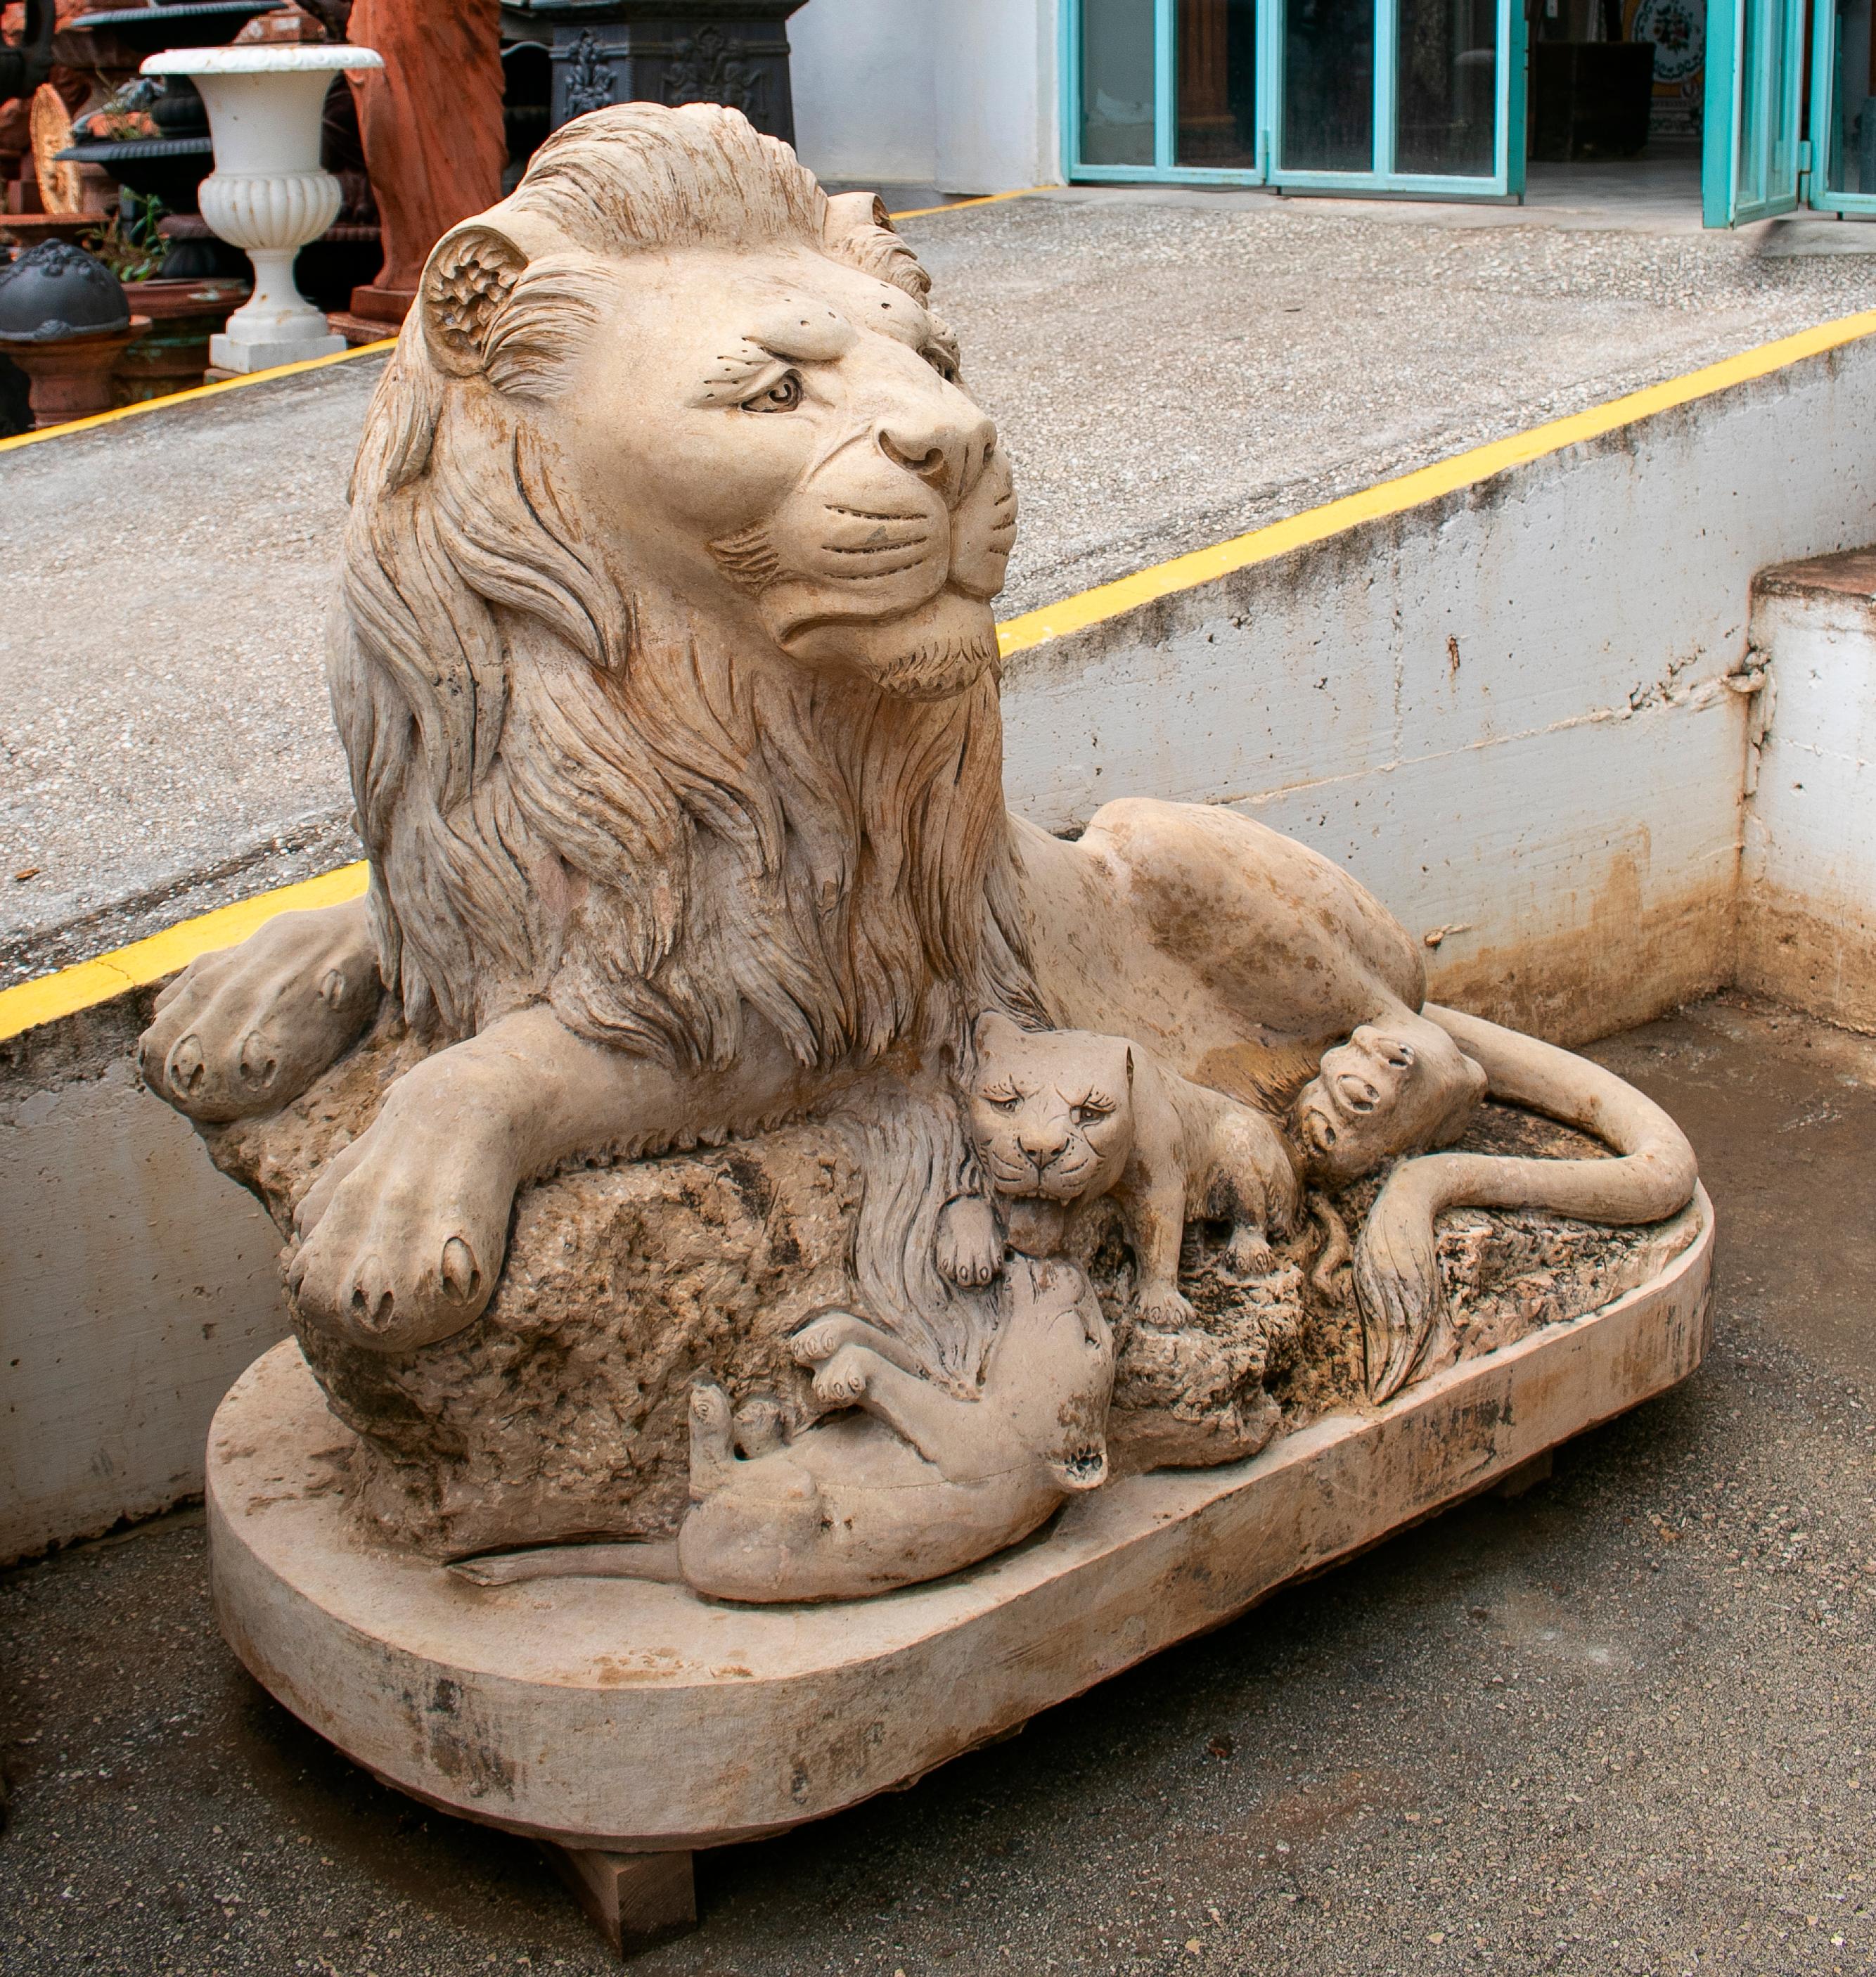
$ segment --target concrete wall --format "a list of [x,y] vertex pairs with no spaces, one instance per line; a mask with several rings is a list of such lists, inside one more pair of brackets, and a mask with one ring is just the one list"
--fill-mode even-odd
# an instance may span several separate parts
[[789,22],[799,152],[819,176],[872,184],[935,183],[946,191],[972,193],[1017,189],[1060,180],[1057,98],[1057,0],[810,0]]
[[1752,650],[1770,679],[1749,761],[1742,861],[1738,976],[1740,983],[1849,1027],[1876,1032],[1876,553],[1775,571],[1756,588],[1752,621]]
[[1732,979],[1747,706],[1723,677],[1746,665],[1746,612],[1753,573],[1770,563],[1856,544],[1876,533],[1876,345],[1865,341],[1504,472],[1491,480],[1016,656],[1007,690],[1012,798],[1057,828],[1073,825],[1109,797],[1150,794],[1235,804],[1343,861],[1417,932],[1441,936],[1428,950],[1433,994],[1567,1042],[1611,1032]]
[[0,1561],[164,1508],[201,1488],[203,1441],[212,1411],[238,1372],[288,1328],[278,1269],[279,1236],[252,1198],[214,1171],[192,1128],[140,1090],[130,1055],[148,1005],[145,992],[0,1045]]
[[[1155,602],[1015,655],[1007,676],[1007,785],[1013,804],[1057,828],[1072,828],[1108,797],[1137,793],[1238,804],[1345,862],[1429,944],[1434,993],[1567,1041],[1607,1033],[1733,979],[1749,700],[1723,682],[1747,663],[1746,606],[1755,571],[1876,536],[1876,338],[1818,357]],[[0,1045],[0,1282],[7,1443],[0,1464],[0,1558],[98,1530],[197,1488],[207,1417],[232,1376],[282,1328],[272,1232],[256,1209],[214,1173],[190,1130],[134,1087],[126,1060],[143,1013],[135,996]],[[1822,721],[1837,691],[1871,698],[1870,674],[1848,665],[1818,704]]]

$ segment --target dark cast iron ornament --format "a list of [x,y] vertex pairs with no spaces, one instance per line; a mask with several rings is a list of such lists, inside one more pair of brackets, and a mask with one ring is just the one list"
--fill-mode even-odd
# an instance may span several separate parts
[[552,66],[549,129],[614,102],[647,101],[674,106],[691,102],[720,103],[738,109],[757,128],[792,144],[794,132],[786,21],[805,0],[503,0],[501,13],[503,40],[546,48]]

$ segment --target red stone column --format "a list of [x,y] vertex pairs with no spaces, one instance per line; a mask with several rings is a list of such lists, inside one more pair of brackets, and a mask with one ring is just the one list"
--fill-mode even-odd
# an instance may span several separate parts
[[376,50],[385,60],[384,71],[351,76],[367,166],[383,229],[385,262],[374,283],[353,292],[352,314],[394,326],[407,311],[431,247],[449,227],[498,201],[506,154],[503,117],[503,76],[499,58],[498,0],[354,0],[346,34],[351,44]]

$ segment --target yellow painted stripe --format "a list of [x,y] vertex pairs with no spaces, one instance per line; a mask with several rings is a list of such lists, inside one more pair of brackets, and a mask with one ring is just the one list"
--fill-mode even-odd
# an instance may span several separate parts
[[321,368],[367,355],[381,354],[394,346],[395,336],[341,352],[213,382],[155,399],[143,401],[28,433],[0,439],[0,453],[58,438],[193,401],[199,401],[234,390]]
[[1876,333],[1876,312],[1869,310],[1798,333],[1672,380],[1474,449],[1207,548],[1192,552],[1013,619],[999,626],[1000,645],[1005,657],[1101,622],[1150,602],[1294,551],[1368,521],[1396,514],[1480,483],[1506,470],[1768,375],[1778,369]]
[[960,210],[965,208],[1030,196],[1054,188],[1039,186],[961,199],[944,205],[889,213],[889,218],[895,222]]
[[[1257,564],[1366,521],[1393,514],[1479,483],[1502,471],[1876,333],[1876,310],[1807,330],[1678,378],[1484,446],[1200,551],[1195,551],[1009,621],[998,628],[1006,655],[1109,619],[1144,604]],[[362,863],[211,912],[112,953],[0,992],[0,1039],[57,1019],[180,969],[200,954],[235,943],[281,910],[340,903],[364,893],[367,870]]]
[[203,954],[236,944],[280,912],[342,903],[364,895],[368,870],[361,860],[323,875],[232,903],[85,962],[0,992],[0,1040],[64,1016],[175,972]]

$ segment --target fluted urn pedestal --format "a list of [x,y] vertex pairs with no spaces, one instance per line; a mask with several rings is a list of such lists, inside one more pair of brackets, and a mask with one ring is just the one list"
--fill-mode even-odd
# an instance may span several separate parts
[[299,249],[326,231],[338,213],[343,195],[337,178],[319,168],[321,117],[325,97],[335,72],[382,68],[381,58],[370,49],[342,45],[259,45],[164,51],[144,62],[144,74],[191,77],[208,107],[216,169],[199,188],[201,215],[217,236],[246,252],[256,271],[253,295],[209,343],[209,365],[218,371],[250,372],[341,352],[348,346],[324,315],[299,294],[292,278],[293,263]]

